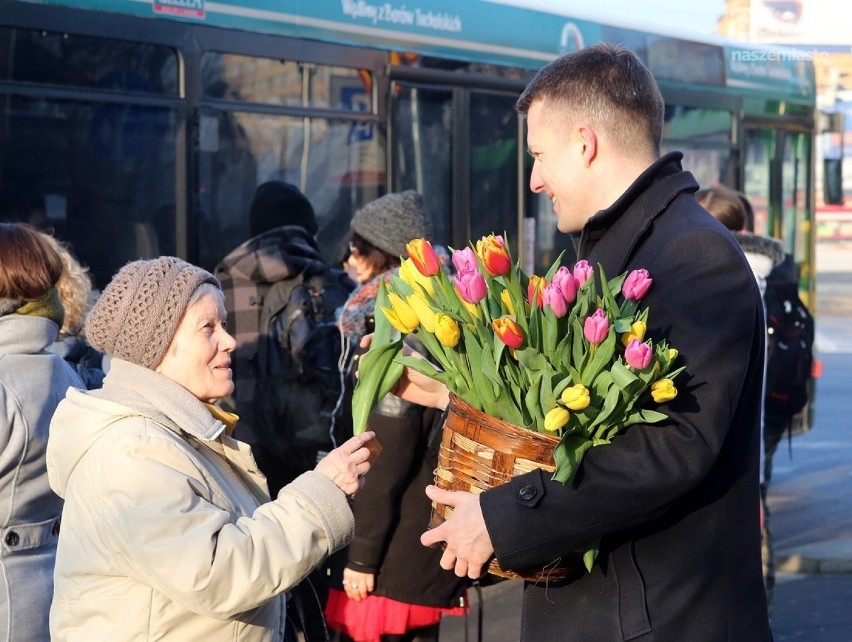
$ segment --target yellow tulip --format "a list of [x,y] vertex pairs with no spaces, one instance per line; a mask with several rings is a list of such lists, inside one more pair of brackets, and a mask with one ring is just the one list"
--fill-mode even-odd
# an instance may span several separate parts
[[653,400],[657,403],[663,403],[676,397],[677,393],[676,387],[671,379],[664,378],[653,382],[651,386],[651,392]]
[[581,384],[576,384],[563,390],[560,399],[568,408],[575,411],[584,409],[590,405],[590,393],[588,389]]
[[514,308],[512,304],[511,298],[507,289],[501,291],[500,297],[507,311],[510,316],[514,316],[515,314]]
[[460,339],[460,330],[456,321],[450,316],[442,312],[436,313],[435,324],[435,334],[441,344],[448,348],[454,348],[458,343]]
[[435,333],[436,319],[436,313],[427,302],[424,296],[418,293],[407,296],[406,301],[414,311],[424,329],[431,333]]
[[462,305],[472,317],[479,319],[480,317],[479,309],[477,305],[466,301],[459,295],[458,298]]
[[631,330],[622,334],[621,340],[623,345],[627,347],[631,340],[635,339],[642,343],[644,339],[647,328],[646,322],[641,321],[635,321],[631,326]]
[[396,329],[405,334],[413,332],[419,325],[419,319],[417,315],[410,305],[403,300],[398,294],[389,291],[388,296],[392,308],[381,308],[391,325]]
[[671,348],[667,351],[667,356],[670,362],[674,361],[677,357],[679,353],[677,349]]
[[568,421],[570,417],[569,411],[561,406],[557,406],[551,410],[545,415],[544,422],[545,430],[553,432],[562,428]]
[[435,289],[433,281],[431,277],[424,276],[417,268],[411,259],[407,257],[401,264],[399,271],[400,278],[407,284],[413,288],[415,292],[420,292],[421,289],[431,296],[435,296]]

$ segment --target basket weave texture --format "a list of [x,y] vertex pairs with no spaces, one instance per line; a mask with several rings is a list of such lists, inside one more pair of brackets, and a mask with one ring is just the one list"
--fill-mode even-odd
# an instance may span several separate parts
[[[535,432],[498,419],[476,409],[458,397],[451,394],[447,417],[444,424],[435,479],[436,486],[444,490],[478,493],[511,480],[514,476],[541,469],[551,473],[556,469],[552,454],[559,441],[558,436]],[[560,565],[516,572],[501,569],[495,558],[489,565],[488,572],[497,576],[534,582],[563,579],[577,568],[574,556],[565,561],[569,566]],[[430,527],[435,527],[451,516],[452,507],[434,502]]]

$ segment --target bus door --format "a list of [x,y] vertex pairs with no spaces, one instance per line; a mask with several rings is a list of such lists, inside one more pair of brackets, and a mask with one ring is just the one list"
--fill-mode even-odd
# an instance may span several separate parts
[[806,187],[811,184],[811,157],[812,136],[807,132],[746,125],[744,135],[744,192],[754,208],[754,233],[775,237],[782,241],[786,253],[792,256],[798,270],[803,299],[808,305],[812,305],[814,255],[812,222],[813,218],[813,196]]
[[[433,241],[459,249],[484,235],[507,233],[515,256],[520,258],[528,271],[538,268],[534,263],[552,241],[555,224],[550,225],[546,236],[538,237],[534,215],[538,208],[530,207],[531,197],[528,187],[529,168],[523,126],[513,106],[524,84],[467,74],[459,75],[406,68],[391,74],[389,154],[390,190],[415,189],[423,194],[433,218]],[[468,82],[458,85],[460,77]]]

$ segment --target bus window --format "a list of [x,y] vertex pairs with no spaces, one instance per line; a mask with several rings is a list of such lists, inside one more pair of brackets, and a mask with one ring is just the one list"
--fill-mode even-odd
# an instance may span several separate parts
[[770,176],[771,166],[775,153],[775,144],[773,132],[769,130],[748,128],[745,133],[744,184],[744,194],[749,200],[754,211],[754,233],[761,235],[778,237],[779,233],[774,233],[775,218],[770,210]]
[[372,81],[368,71],[350,68],[212,52],[206,52],[202,59],[202,75],[203,93],[205,97],[265,104],[320,108],[368,113],[374,112],[370,88]]
[[433,241],[458,248],[485,235],[508,233],[513,249],[517,252],[520,235],[518,192],[519,177],[518,158],[518,117],[513,106],[517,95],[464,89],[430,88],[396,84],[393,92],[392,117],[394,135],[392,181],[393,189],[415,189],[423,194],[433,218]]
[[90,268],[97,285],[102,287],[125,262],[175,252],[174,207],[176,200],[175,146],[178,117],[174,110],[162,107],[11,97],[2,138],[3,211],[0,218],[24,220],[10,203],[25,196],[44,204],[43,219],[28,221],[70,243],[72,249]]
[[176,96],[178,92],[177,56],[173,49],[158,45],[35,30],[0,27],[0,49],[3,53],[3,63],[0,67],[0,80],[77,88]]
[[[701,188],[705,188],[715,184],[722,183],[729,184],[730,177],[728,176],[730,155],[730,149],[695,148],[684,145],[680,145],[671,149],[683,152],[684,157],[682,163],[683,168],[692,173]],[[671,150],[665,149],[664,153]]]
[[442,245],[453,245],[452,226],[452,143],[453,125],[452,92],[445,89],[435,89],[404,85],[393,85],[391,115],[394,134],[392,154],[391,184],[396,191],[414,189],[422,194],[432,217],[432,241]]
[[515,256],[521,256],[517,251],[519,238],[518,197],[519,172],[518,165],[518,116],[514,108],[515,96],[473,92],[471,96],[470,117],[470,145],[471,239],[475,240],[492,233],[499,234],[508,233],[509,240],[515,249]]
[[379,187],[384,181],[383,141],[378,141],[376,127],[363,128],[361,123],[335,119],[291,117],[266,114],[216,111],[206,108],[201,115],[198,155],[199,161],[199,204],[198,221],[199,265],[211,270],[235,245],[249,238],[248,210],[256,186],[270,180],[280,180],[297,185],[313,205],[320,228],[317,238],[321,250],[329,261],[336,262],[342,259],[352,214],[357,207],[379,195]]
[[793,132],[783,132],[783,154],[781,171],[782,217],[782,239],[787,253],[792,254],[797,264],[808,263],[808,257],[811,251],[807,244],[808,236],[801,232],[812,220],[812,213],[807,211],[807,198],[806,187],[809,183],[810,135]]

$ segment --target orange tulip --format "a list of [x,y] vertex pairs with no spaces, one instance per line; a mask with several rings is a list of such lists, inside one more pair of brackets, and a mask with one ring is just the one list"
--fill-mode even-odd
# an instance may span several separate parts
[[436,275],[441,268],[440,262],[430,242],[422,238],[411,240],[406,246],[407,253],[417,269],[422,276],[430,277]]
[[535,275],[531,275],[529,278],[528,291],[528,301],[531,306],[536,306],[543,309],[544,301],[543,292],[547,284],[546,278]]
[[511,258],[501,236],[496,236],[492,234],[476,242],[476,252],[491,277],[502,276],[508,273],[511,267]]
[[524,339],[522,331],[520,327],[515,321],[508,317],[504,316],[494,320],[492,326],[496,334],[505,344],[511,348],[516,349],[520,348],[523,344]]

